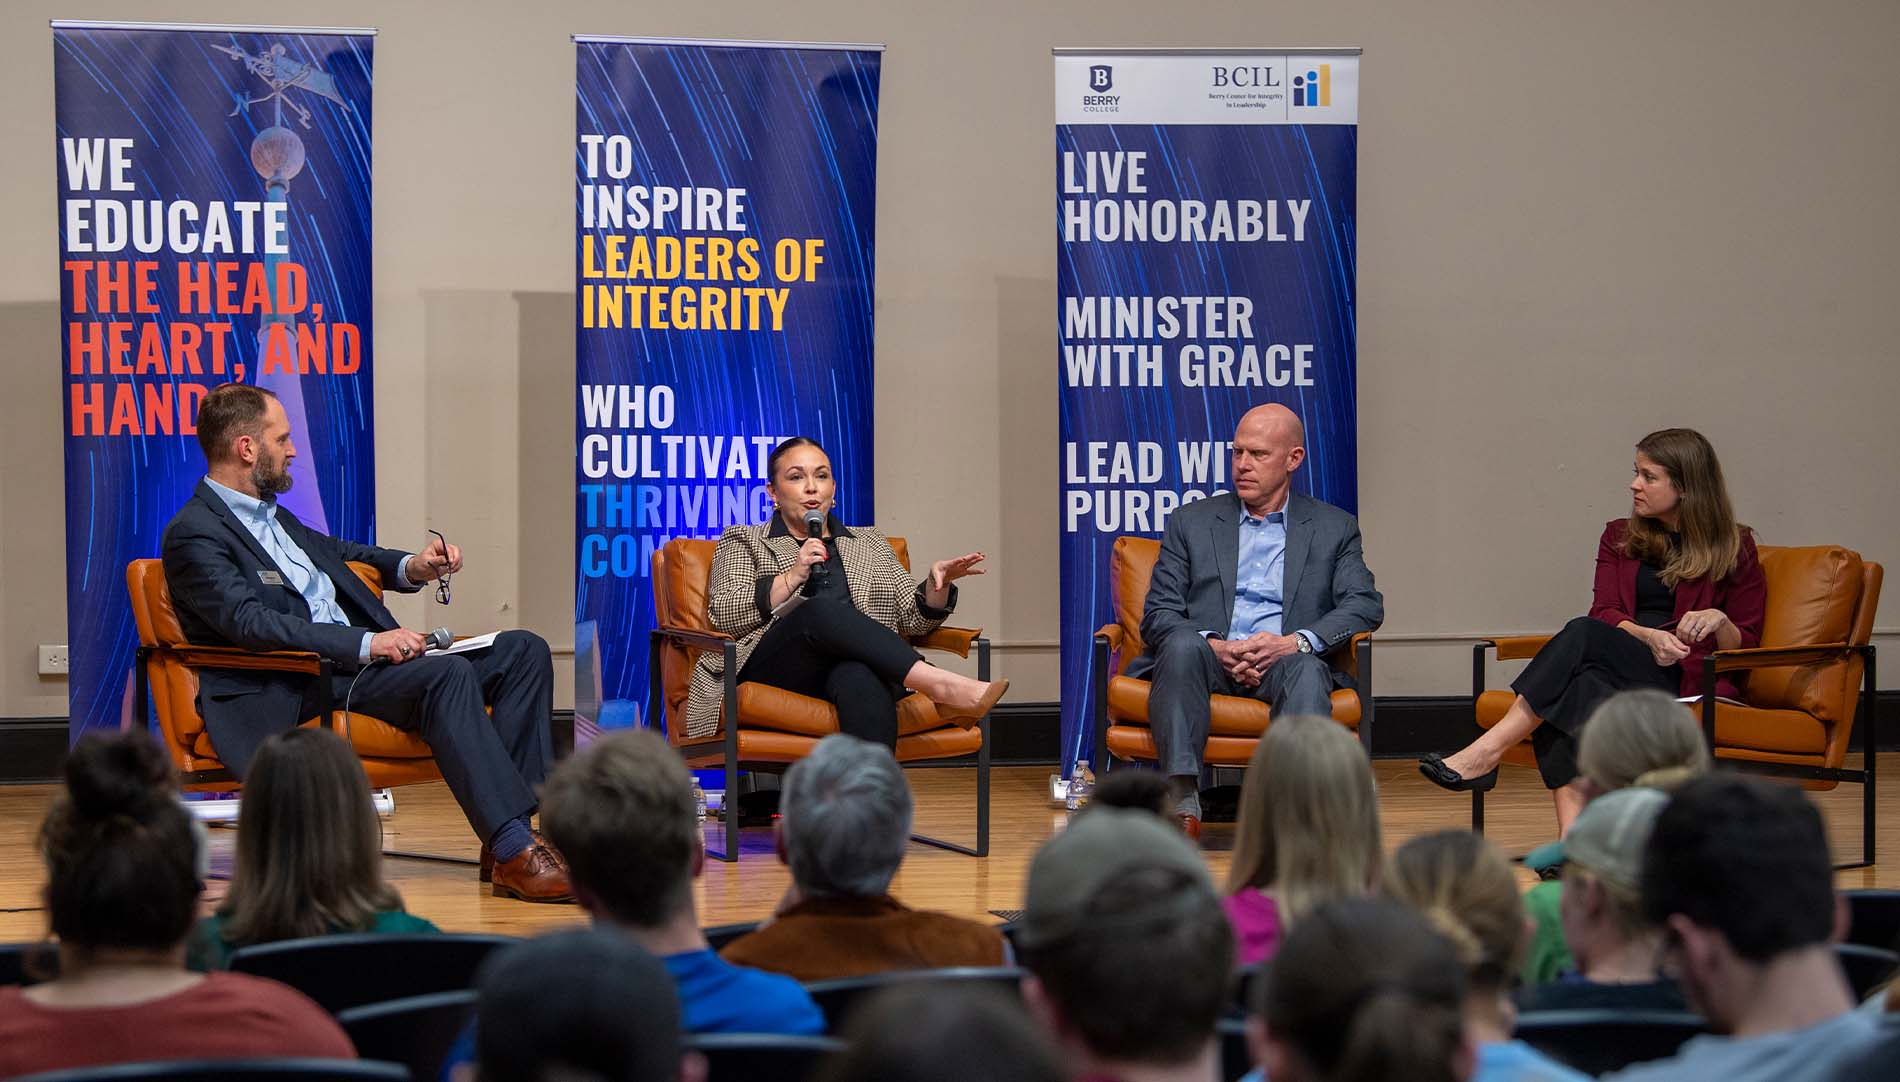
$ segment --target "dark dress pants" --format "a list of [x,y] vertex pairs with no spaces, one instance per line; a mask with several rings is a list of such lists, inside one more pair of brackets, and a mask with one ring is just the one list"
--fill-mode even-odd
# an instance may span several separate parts
[[1680,665],[1659,666],[1648,646],[1627,632],[1591,617],[1579,617],[1572,620],[1534,656],[1511,686],[1544,723],[1532,732],[1532,745],[1546,788],[1557,789],[1578,778],[1577,745],[1585,723],[1601,703],[1619,691],[1650,687],[1676,695],[1681,685]]
[[897,738],[896,701],[905,694],[901,680],[921,658],[905,639],[849,604],[823,597],[810,599],[778,619],[761,638],[738,675],[739,682],[758,682],[832,703],[838,712],[840,731],[894,748]]
[[[501,826],[536,810],[535,789],[545,778],[551,758],[549,725],[552,709],[552,666],[547,642],[532,632],[513,630],[501,633],[490,649],[455,655],[426,655],[398,665],[377,664],[354,676],[334,677],[334,706],[364,713],[419,736],[430,748],[448,786],[478,836],[487,843]],[[313,715],[317,706],[306,700],[304,717]]]
[[1222,667],[1206,638],[1190,631],[1178,631],[1163,640],[1154,655],[1154,665],[1147,675],[1152,684],[1148,712],[1160,769],[1172,776],[1199,775],[1211,722],[1211,694],[1250,697],[1268,703],[1274,716],[1305,714],[1331,716],[1332,672],[1320,656],[1297,652],[1282,657],[1269,667],[1258,685],[1248,689],[1235,683]]

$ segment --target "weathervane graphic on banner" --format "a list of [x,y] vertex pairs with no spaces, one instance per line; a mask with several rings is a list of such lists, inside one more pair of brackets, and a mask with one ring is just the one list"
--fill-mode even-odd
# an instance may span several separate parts
[[[268,51],[254,55],[241,47],[213,44],[209,47],[239,62],[268,85],[270,92],[255,98],[240,97],[229,116],[248,115],[251,105],[273,105],[273,125],[258,132],[249,148],[251,164],[265,184],[266,202],[287,203],[290,181],[300,174],[306,164],[306,149],[301,136],[283,124],[287,107],[306,131],[312,128],[313,112],[289,93],[297,89],[331,101],[346,111],[352,107],[341,94],[334,78],[315,64],[292,58],[282,43],[272,44]],[[288,371],[267,374],[264,362],[274,325],[278,325],[289,354],[296,355],[295,317],[273,310],[262,317],[257,334],[259,362],[258,385],[276,394],[299,438],[309,430],[298,364],[292,363]],[[292,491],[298,494],[285,501],[304,523],[322,532],[329,529],[313,464],[299,457],[291,460]],[[269,280],[276,281],[278,266],[286,260],[283,254],[269,253],[264,259]],[[314,309],[313,317],[321,317],[321,309]]]

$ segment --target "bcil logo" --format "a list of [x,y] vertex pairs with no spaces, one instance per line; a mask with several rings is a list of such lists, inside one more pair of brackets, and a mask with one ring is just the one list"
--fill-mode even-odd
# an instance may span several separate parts
[[1292,81],[1292,107],[1323,107],[1331,105],[1330,64],[1320,64],[1314,69],[1310,69],[1302,75],[1295,75]]
[[1089,70],[1089,88],[1096,93],[1102,93],[1112,88],[1112,67],[1108,65],[1092,65]]

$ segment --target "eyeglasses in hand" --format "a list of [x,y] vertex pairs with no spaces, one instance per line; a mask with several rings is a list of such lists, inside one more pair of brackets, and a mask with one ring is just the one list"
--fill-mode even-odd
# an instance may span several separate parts
[[[436,603],[447,606],[451,600],[450,575],[445,572],[438,578],[435,593]],[[447,560],[448,544],[443,534],[433,529],[428,529],[430,533],[441,542],[444,559]]]

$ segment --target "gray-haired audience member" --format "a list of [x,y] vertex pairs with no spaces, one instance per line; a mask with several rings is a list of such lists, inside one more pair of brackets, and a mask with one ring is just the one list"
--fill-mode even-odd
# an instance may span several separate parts
[[479,973],[475,1078],[483,1082],[696,1082],[706,1076],[704,1058],[682,1048],[680,1007],[664,963],[623,936],[593,929],[554,933],[501,950],[487,960]]
[[911,831],[913,804],[910,786],[889,748],[843,734],[828,735],[786,773],[781,797],[776,849],[794,879],[771,922],[727,945],[720,955],[727,961],[811,981],[907,969],[1005,964],[1004,940],[996,928],[947,914],[911,910],[888,892],[903,859]]
[[1832,1078],[1839,1067],[1875,1043],[1879,1020],[1857,1010],[1830,941],[1845,924],[1845,907],[1835,895],[1828,837],[1818,809],[1797,789],[1728,773],[1695,779],[1676,792],[1655,823],[1642,867],[1642,894],[1648,918],[1665,927],[1667,956],[1690,1002],[1721,1036],[1694,1037],[1672,1058],[1636,1066],[1613,1077],[1631,1082],[1719,1079],[1723,1082],[1799,1082]]
[[1026,1005],[1056,1040],[1077,1079],[1141,1079],[1147,1082],[1210,1082],[1218,1076],[1219,1058],[1214,1026],[1227,999],[1234,953],[1233,935],[1202,857],[1177,828],[1148,812],[1104,807],[1079,815],[1037,853],[1029,874],[1025,913],[1015,940],[1027,975],[1022,983]]
[[852,1013],[843,1032],[848,1048],[833,1058],[818,1078],[825,1082],[1069,1082],[1053,1045],[1025,1016],[1019,1002],[994,989],[912,986],[886,990]]

